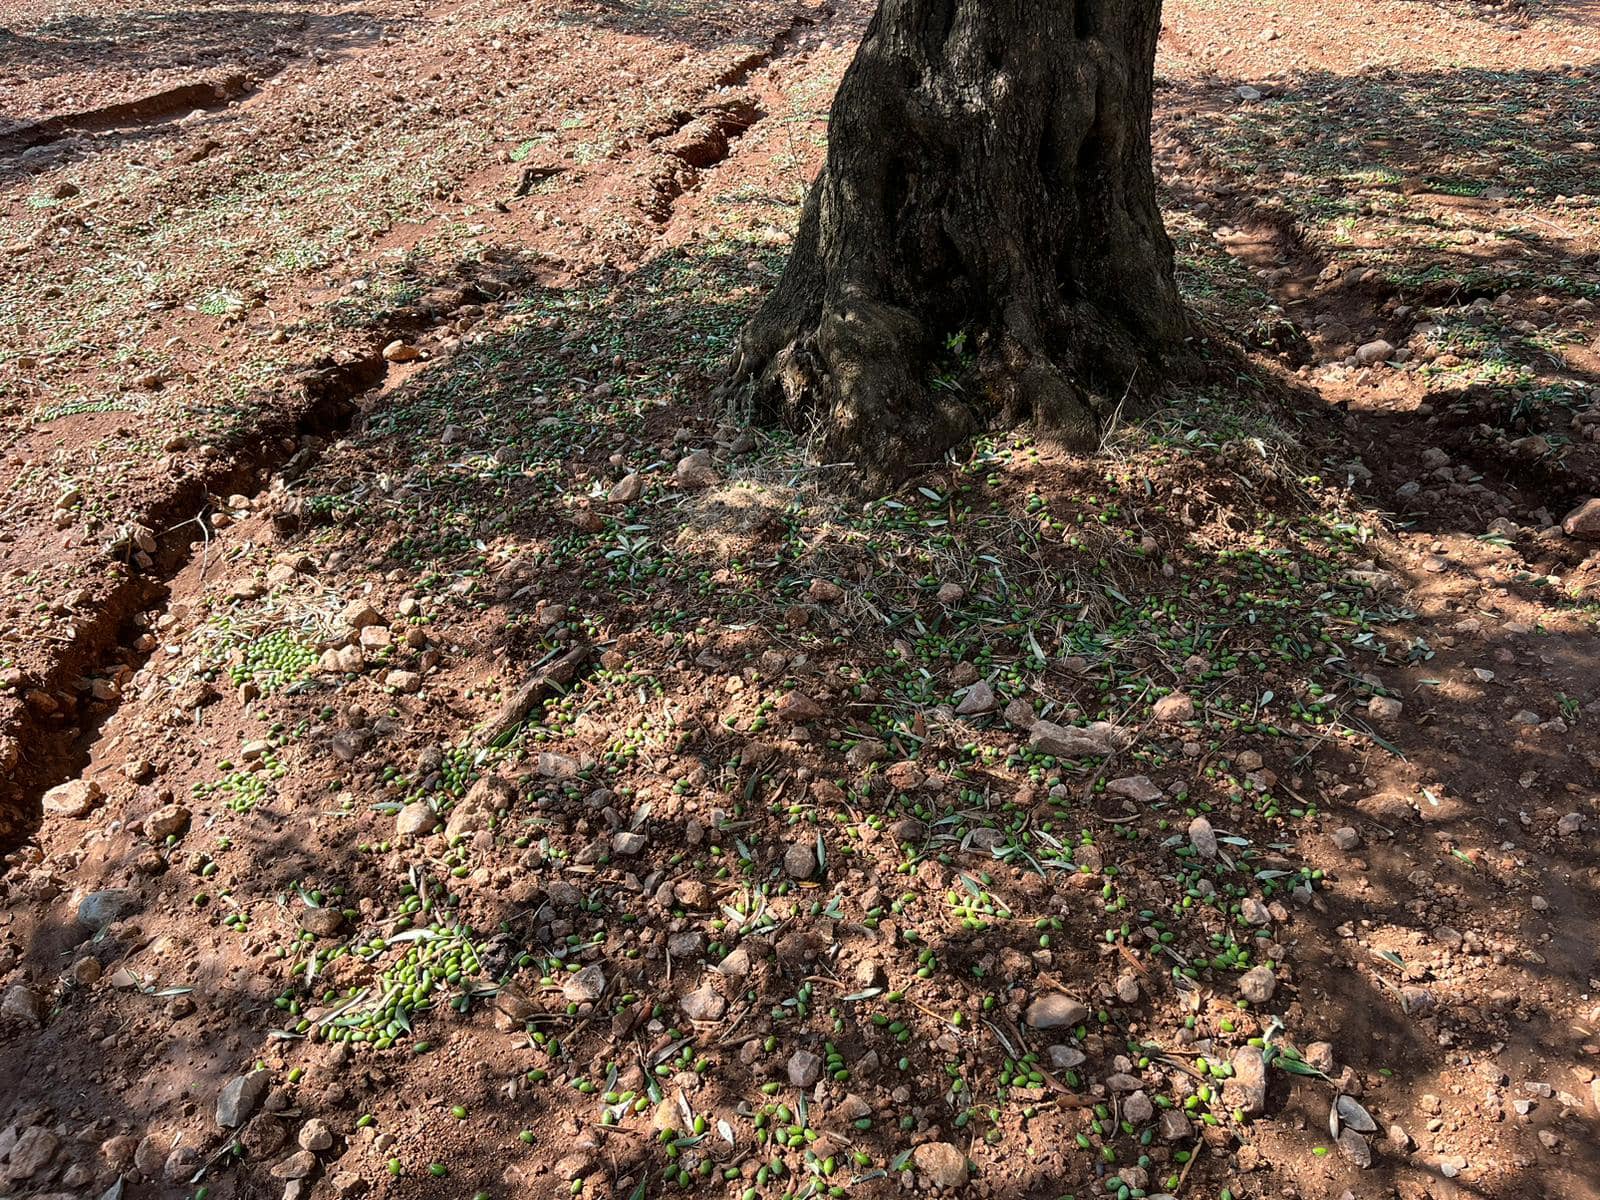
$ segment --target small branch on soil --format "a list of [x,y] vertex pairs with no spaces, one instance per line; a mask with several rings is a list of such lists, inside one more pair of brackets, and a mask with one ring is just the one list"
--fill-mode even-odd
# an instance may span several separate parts
[[512,731],[525,720],[532,709],[545,700],[556,687],[570,684],[576,676],[578,668],[588,659],[594,649],[591,644],[585,643],[572,649],[548,666],[538,670],[517,689],[485,727],[481,740],[483,746],[491,745]]

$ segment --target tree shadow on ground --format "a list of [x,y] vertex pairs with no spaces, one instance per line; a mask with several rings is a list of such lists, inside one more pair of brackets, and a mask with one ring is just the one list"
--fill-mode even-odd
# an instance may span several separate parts
[[[315,574],[210,613],[292,627],[371,589],[388,614],[400,591],[418,599],[448,656],[423,694],[362,677],[315,676],[262,702],[263,721],[224,696],[215,727],[233,732],[281,721],[291,770],[248,813],[196,799],[202,822],[170,856],[206,853],[261,932],[242,1020],[226,1000],[185,1127],[210,1129],[205,1090],[262,1054],[282,1073],[321,1054],[274,1005],[286,990],[316,1008],[340,1001],[298,981],[297,885],[346,889],[362,938],[393,935],[420,878],[508,961],[560,1048],[496,1030],[486,1001],[424,1013],[394,1048],[355,1051],[370,1075],[339,1065],[341,1135],[366,1108],[404,1135],[398,1195],[426,1194],[423,1164],[448,1157],[454,1181],[549,1189],[552,1161],[594,1139],[585,1170],[595,1194],[649,1195],[718,1140],[654,1142],[638,1115],[604,1133],[605,1099],[525,1077],[529,1067],[606,1092],[613,1064],[738,1130],[742,1185],[774,1151],[752,1145],[760,1108],[800,1109],[786,1055],[835,1045],[850,1076],[814,1102],[814,1124],[887,1171],[913,1138],[953,1140],[982,1162],[994,1196],[1050,1197],[1150,1155],[1158,1178],[1179,1169],[1170,1149],[1057,1100],[1054,1088],[1001,1082],[1002,1036],[1040,1053],[1056,1038],[1087,1055],[1071,1093],[1149,1056],[1179,1095],[1196,1081],[1161,1056],[1227,1058],[1275,1012],[1296,1046],[1329,1039],[1380,1121],[1412,1121],[1428,1092],[1446,1098],[1445,1126],[1415,1158],[1387,1145],[1367,1174],[1324,1152],[1329,1083],[1274,1073],[1268,1119],[1236,1128],[1224,1112],[1178,1145],[1205,1147],[1188,1183],[1310,1193],[1591,1197],[1600,1162],[1561,1098],[1584,1051],[1569,1017],[1596,964],[1582,933],[1600,914],[1593,844],[1555,833],[1566,804],[1593,806],[1581,739],[1596,716],[1595,631],[1457,627],[1404,601],[1437,599],[1438,575],[1394,560],[1398,591],[1365,564],[1383,542],[1378,501],[1305,490],[1302,477],[1351,453],[1308,392],[1269,407],[1211,394],[1129,430],[1097,460],[989,437],[882,506],[844,505],[781,435],[744,450],[706,395],[739,323],[777,264],[778,247],[731,238],[661,255],[617,285],[522,290],[452,355],[368,403],[348,436],[290,484],[292,522],[258,516],[231,574],[304,554]],[[1068,723],[1106,714],[1144,735],[1108,765],[1024,753],[1001,717],[955,717],[959,662]],[[478,755],[483,713],[538,662],[583,639],[614,651],[496,753]],[[516,780],[501,817],[411,842],[394,835],[393,809],[420,800],[450,817],[484,775]],[[1058,984],[1086,997],[1098,1014],[1070,1033],[1025,1033],[1015,1021],[1029,996]],[[1287,988],[1264,1010],[1238,1008],[1233,948],[1283,964]],[[58,906],[18,940],[29,979],[52,980],[65,958]],[[691,448],[716,449],[733,480],[687,500],[669,485],[676,461]],[[1576,701],[1567,731],[1509,725],[1512,704],[1534,688]],[[175,864],[148,884],[155,921],[180,928],[196,887]],[[666,940],[691,932],[711,961],[742,939],[755,959],[746,977],[716,978]],[[161,759],[173,791],[217,781],[222,747]],[[1153,725],[1149,700],[1180,683],[1204,705],[1194,725]],[[695,1029],[675,1006],[705,979],[731,1002],[724,1021]],[[566,967],[603,961],[609,988],[593,1010],[565,998]],[[1448,1125],[1484,1102],[1503,1115],[1495,1144],[1459,1145]],[[70,1088],[86,1112],[144,1117],[77,1067]],[[1228,839],[1226,861],[1198,862],[1181,834],[1199,811]],[[788,848],[826,844],[815,887],[786,878]],[[73,1028],[59,1015],[45,1034],[10,1034],[22,1057],[53,1052]],[[789,689],[829,696],[798,729],[773,714]],[[1159,800],[1121,803],[1101,783],[1145,773],[1163,790]],[[1440,534],[1479,535],[1476,512],[1441,504],[1429,516]],[[1400,693],[1408,715],[1399,727],[1362,715],[1373,691]],[[130,873],[143,847],[110,826],[101,856]],[[966,878],[1010,914],[964,924]],[[67,1080],[20,1080],[19,1104],[61,1103]],[[885,764],[915,754],[932,782],[893,783]],[[1246,896],[1285,906],[1261,931],[1242,919]],[[103,1048],[108,1079],[129,1071],[126,1041]],[[636,820],[650,844],[637,858],[615,848]],[[1507,688],[1489,700],[1473,668],[1487,661]],[[847,1119],[839,1093],[867,1093],[871,1115]],[[1362,848],[1335,852],[1326,831],[1350,824]],[[1043,1160],[1005,1156],[1026,1125]],[[131,1000],[98,987],[108,1029]],[[156,799],[126,787],[110,802],[119,814]],[[507,1154],[521,1125],[538,1129],[535,1152]],[[338,1162],[375,1174],[383,1159],[363,1149]],[[637,499],[610,499],[630,468],[644,485]],[[1140,998],[1114,998],[1133,955]],[[1545,595],[1532,581],[1502,585],[1525,605]],[[1439,1160],[1458,1152],[1469,1161],[1453,1181]],[[911,818],[909,855],[887,827]],[[899,1190],[891,1173],[852,1190]],[[1349,414],[1392,445],[1381,419]],[[845,756],[878,739],[885,758]],[[875,960],[888,982],[858,982]]]

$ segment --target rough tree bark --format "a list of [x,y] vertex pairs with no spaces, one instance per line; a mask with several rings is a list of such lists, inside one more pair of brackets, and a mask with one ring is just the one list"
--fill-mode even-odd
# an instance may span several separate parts
[[822,455],[856,462],[869,479],[892,479],[933,458],[992,418],[1031,420],[1077,447],[1093,446],[1108,408],[1156,387],[1160,364],[1181,345],[1186,324],[1173,280],[1172,251],[1158,212],[1149,150],[1154,61],[1161,0],[882,0],[832,105],[827,163],[812,187],[783,277],[742,333],[728,387],[754,396],[759,416],[815,434]]

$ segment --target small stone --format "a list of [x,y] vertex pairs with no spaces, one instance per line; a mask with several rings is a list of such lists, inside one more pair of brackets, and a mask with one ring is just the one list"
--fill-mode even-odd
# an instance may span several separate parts
[[721,1019],[726,1012],[727,1000],[707,983],[696,990],[686,995],[680,1000],[680,1006],[685,1015],[695,1021],[716,1021]]
[[1584,541],[1600,541],[1600,497],[1593,497],[1584,501],[1565,516],[1561,523],[1562,530],[1567,536]]
[[404,363],[414,361],[422,355],[420,349],[400,339],[396,339],[385,345],[382,351],[383,359],[393,363]]
[[797,690],[789,693],[780,701],[774,714],[777,719],[791,723],[801,724],[816,720],[826,715],[826,711],[819,702]]
[[951,582],[946,582],[939,587],[936,593],[936,598],[939,603],[946,605],[952,605],[961,601],[966,595],[966,589],[958,584]]
[[562,982],[562,994],[565,999],[574,1003],[593,1002],[599,1000],[606,990],[606,980],[603,968],[599,963],[592,963],[573,973],[567,975]]
[[42,807],[45,813],[74,818],[84,817],[97,806],[103,794],[99,785],[92,781],[79,779],[64,783],[48,790],[42,798]]
[[1030,746],[1049,755],[1066,758],[1109,755],[1114,748],[1106,737],[1087,728],[1065,727],[1045,720],[1036,720],[1030,728],[1029,738]]
[[964,716],[979,715],[991,712],[997,707],[997,699],[991,686],[983,680],[979,680],[970,686],[956,708],[957,715]]
[[1557,823],[1557,832],[1564,836],[1572,836],[1582,831],[1585,821],[1583,814],[1576,812],[1570,812],[1560,817]]
[[1187,693],[1175,692],[1156,701],[1153,707],[1153,715],[1156,720],[1166,723],[1180,723],[1193,719],[1196,711],[1193,699]]
[[648,843],[648,839],[645,834],[635,831],[620,831],[613,836],[612,843],[613,853],[619,856],[632,857],[642,853]]
[[1224,1103],[1226,1107],[1241,1110],[1248,1115],[1258,1115],[1265,1111],[1267,1092],[1266,1066],[1261,1049],[1246,1045],[1237,1051],[1232,1059],[1233,1075],[1224,1082]]
[[1330,835],[1330,839],[1338,850],[1349,853],[1358,849],[1361,843],[1360,833],[1353,827],[1346,826],[1334,829]]
[[608,494],[608,498],[611,502],[625,504],[634,502],[641,497],[644,489],[643,477],[637,472],[631,472],[626,475],[613,486]]
[[270,1071],[259,1069],[237,1077],[223,1087],[216,1102],[215,1117],[218,1124],[226,1128],[238,1128],[245,1123],[264,1099],[270,1084]]
[[38,1125],[26,1127],[10,1150],[8,1165],[3,1169],[3,1174],[13,1181],[20,1182],[31,1178],[54,1160],[60,1147],[60,1139],[48,1128]]
[[702,490],[716,485],[719,480],[719,475],[709,450],[697,450],[686,456],[677,463],[674,474],[675,483],[681,488],[692,490]]
[[783,869],[789,877],[798,880],[809,880],[817,873],[818,865],[816,853],[810,843],[801,842],[790,845],[785,852],[783,860]]
[[1046,1048],[1052,1069],[1059,1071],[1071,1070],[1084,1064],[1087,1060],[1086,1054],[1078,1048],[1062,1044],[1053,1044]]
[[1345,1128],[1339,1134],[1336,1143],[1342,1155],[1359,1169],[1367,1169],[1373,1164],[1372,1149],[1367,1138],[1353,1129]]
[[1003,713],[1004,719],[1010,724],[1023,729],[1031,729],[1038,721],[1032,705],[1024,699],[1016,698],[1007,704]]
[[1386,362],[1393,358],[1395,351],[1395,347],[1387,341],[1382,339],[1376,339],[1360,346],[1356,352],[1356,358],[1361,365],[1366,366],[1381,362]]
[[1271,924],[1272,916],[1267,906],[1259,899],[1252,897],[1246,897],[1241,903],[1241,913],[1247,923],[1256,926],[1265,926]]
[[344,913],[338,909],[327,907],[306,908],[301,917],[301,928],[317,937],[331,937],[337,934],[344,924]]
[[1162,1141],[1170,1143],[1185,1140],[1192,1135],[1191,1125],[1186,1115],[1175,1109],[1163,1109],[1158,1124],[1158,1135]]
[[968,1165],[966,1157],[959,1148],[949,1142],[929,1142],[915,1147],[912,1157],[916,1171],[923,1175],[936,1187],[946,1190],[953,1190],[964,1186],[968,1179]]
[[1123,1117],[1137,1125],[1141,1125],[1149,1121],[1154,1114],[1154,1106],[1148,1095],[1142,1090],[1131,1093],[1123,1100]]
[[1114,989],[1119,1001],[1125,1004],[1135,1003],[1140,999],[1141,991],[1138,976],[1129,970],[1120,974],[1116,979]]
[[1271,1000],[1276,991],[1277,981],[1271,968],[1264,966],[1258,966],[1240,976],[1238,983],[1238,989],[1242,998],[1252,1003],[1265,1003]]
[[413,694],[420,691],[422,684],[422,676],[418,672],[400,669],[388,671],[385,677],[384,682],[386,686],[400,693]]
[[1124,797],[1137,803],[1149,803],[1162,799],[1163,793],[1147,776],[1139,775],[1115,779],[1106,783],[1106,791],[1112,794]]
[[432,832],[438,825],[438,816],[431,806],[422,801],[415,801],[401,808],[395,818],[396,833],[401,836],[419,836]]
[[1330,1042],[1320,1041],[1312,1043],[1306,1047],[1304,1054],[1304,1061],[1310,1066],[1326,1075],[1332,1075],[1335,1069],[1336,1063],[1334,1048]]
[[801,1089],[808,1089],[815,1085],[821,1076],[822,1061],[817,1054],[801,1049],[794,1052],[790,1057],[787,1064],[787,1073],[791,1085]]
[[103,929],[137,909],[140,903],[138,894],[130,889],[106,889],[85,895],[77,907],[77,918],[80,924],[97,931]]
[[1064,993],[1052,993],[1035,998],[1029,1005],[1023,1018],[1029,1026],[1038,1029],[1071,1028],[1083,1023],[1090,1017],[1090,1010],[1086,1004]]
[[339,620],[342,625],[352,630],[359,630],[369,626],[386,624],[380,614],[366,601],[359,600],[349,603],[341,613]]
[[812,580],[808,588],[809,598],[814,602],[820,604],[833,604],[842,600],[845,594],[844,589],[834,582],[818,578]]
[[912,791],[922,786],[927,780],[927,773],[916,763],[908,760],[894,763],[884,770],[883,774],[885,779],[895,791],[904,793]]
[[1398,719],[1403,711],[1403,705],[1401,701],[1392,697],[1375,695],[1369,699],[1367,706],[1367,714],[1374,720],[1388,722]]
[[326,1124],[319,1118],[311,1118],[301,1128],[297,1137],[297,1143],[304,1151],[319,1152],[330,1148],[334,1142],[333,1134]]
[[1189,842],[1199,856],[1207,860],[1216,859],[1219,849],[1219,844],[1215,833],[1208,819],[1203,816],[1196,816],[1190,823],[1187,831]]
[[168,838],[180,835],[188,829],[192,815],[187,808],[175,804],[156,809],[144,819],[145,835],[153,841],[163,841]]
[[289,1155],[274,1165],[270,1172],[273,1177],[280,1180],[299,1180],[309,1177],[317,1168],[317,1157],[309,1151],[301,1150]]

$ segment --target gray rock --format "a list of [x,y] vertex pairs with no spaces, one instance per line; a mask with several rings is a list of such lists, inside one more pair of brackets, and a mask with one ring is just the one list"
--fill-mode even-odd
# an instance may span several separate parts
[[726,1012],[727,1001],[706,982],[697,990],[686,995],[680,1000],[680,1006],[685,1015],[695,1021],[716,1021],[721,1019]]
[[1086,1062],[1087,1055],[1078,1048],[1062,1044],[1052,1044],[1047,1049],[1047,1053],[1052,1069],[1060,1071],[1070,1070],[1082,1065]]
[[311,1118],[301,1128],[297,1136],[297,1143],[303,1150],[317,1152],[329,1149],[333,1145],[334,1139],[332,1132],[320,1118]]
[[271,1074],[263,1068],[236,1077],[224,1086],[217,1098],[215,1116],[217,1123],[226,1128],[238,1128],[245,1123],[264,1099],[270,1084]]
[[575,972],[566,976],[562,982],[562,992],[565,999],[573,1003],[593,1002],[599,1000],[606,990],[606,981],[604,971],[600,964],[592,963]]
[[1192,1133],[1190,1121],[1184,1113],[1176,1109],[1164,1109],[1161,1114],[1158,1124],[1158,1136],[1165,1142],[1175,1142],[1187,1139]]
[[1371,1145],[1365,1136],[1351,1128],[1345,1128],[1337,1137],[1336,1143],[1343,1156],[1359,1169],[1366,1169],[1372,1166],[1373,1160]]
[[795,1051],[790,1057],[787,1064],[787,1072],[790,1083],[797,1088],[808,1089],[818,1082],[821,1076],[822,1061],[818,1055],[803,1049]]
[[1202,858],[1209,860],[1217,858],[1219,847],[1216,835],[1208,819],[1203,816],[1196,816],[1190,823],[1187,831],[1190,844]]
[[79,903],[77,913],[79,923],[92,930],[99,931],[138,909],[140,905],[139,894],[129,889],[107,889],[88,893]]
[[1029,1005],[1024,1016],[1025,1023],[1034,1028],[1039,1029],[1071,1028],[1083,1023],[1090,1017],[1090,1009],[1081,1001],[1064,993],[1052,993],[1035,998]]
[[1029,737],[1030,746],[1046,754],[1066,758],[1109,755],[1115,747],[1101,734],[1084,727],[1068,727],[1037,719],[1030,728]]
[[1359,831],[1352,827],[1347,826],[1334,829],[1330,835],[1330,839],[1338,850],[1348,853],[1358,849],[1361,843],[1361,837]]
[[44,999],[39,993],[21,984],[16,984],[7,989],[0,1003],[0,1017],[10,1017],[37,1026],[43,1023],[46,1013],[46,1004]]
[[1395,347],[1387,341],[1382,339],[1376,339],[1360,346],[1356,352],[1357,361],[1362,365],[1372,365],[1376,363],[1389,361],[1395,355]]
[[612,845],[613,853],[619,856],[629,857],[636,856],[644,851],[649,841],[645,834],[635,831],[622,831],[614,834]]
[[1127,1096],[1123,1102],[1123,1117],[1137,1125],[1141,1125],[1149,1121],[1154,1114],[1154,1106],[1147,1094],[1142,1090],[1138,1090]]
[[1241,913],[1247,923],[1256,926],[1265,926],[1271,924],[1272,916],[1267,906],[1260,900],[1254,897],[1246,897],[1241,903]]
[[719,474],[709,451],[697,450],[686,456],[677,463],[674,475],[675,482],[681,489],[697,490],[712,487],[719,481]]
[[993,711],[997,706],[997,700],[994,691],[987,682],[980,680],[970,686],[956,708],[957,715],[965,716],[986,714]]
[[783,868],[786,874],[795,880],[810,880],[818,871],[818,860],[811,843],[802,842],[790,845],[785,852],[783,860]]
[[1112,794],[1124,797],[1138,803],[1148,803],[1161,799],[1164,793],[1147,776],[1139,775],[1119,778],[1109,781],[1106,785],[1106,791]]

